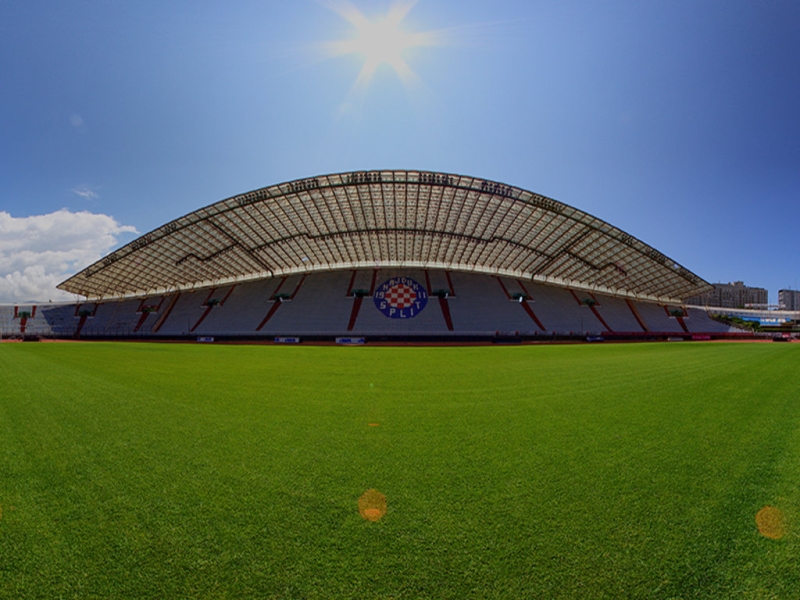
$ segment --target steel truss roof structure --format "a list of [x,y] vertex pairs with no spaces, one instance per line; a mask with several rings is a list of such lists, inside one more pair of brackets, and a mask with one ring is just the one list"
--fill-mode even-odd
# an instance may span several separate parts
[[712,286],[645,243],[603,221],[561,202],[512,186],[468,176],[403,170],[332,174],[275,185],[225,199],[177,219],[134,240],[60,284],[59,288],[88,298],[99,299],[154,294],[309,272],[361,268],[394,267],[459,270],[505,276],[638,299],[672,303],[707,291]]

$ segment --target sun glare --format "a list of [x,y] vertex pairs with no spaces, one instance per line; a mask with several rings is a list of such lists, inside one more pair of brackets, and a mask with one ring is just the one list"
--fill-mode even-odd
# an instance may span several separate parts
[[405,59],[406,51],[415,47],[437,45],[436,35],[432,32],[414,33],[406,31],[403,25],[403,21],[415,2],[397,2],[391,6],[387,16],[379,19],[369,20],[353,4],[330,4],[331,8],[349,22],[354,28],[354,38],[333,43],[329,45],[332,56],[356,54],[362,57],[364,62],[355,84],[356,88],[363,87],[369,82],[380,67],[387,66],[394,70],[404,83],[410,82],[415,76]]
[[403,52],[414,45],[414,38],[400,29],[399,24],[386,19],[377,22],[368,22],[359,30],[357,38],[354,43],[354,50],[365,57],[365,69],[373,71],[383,64],[387,64],[397,71],[401,71],[404,63]]

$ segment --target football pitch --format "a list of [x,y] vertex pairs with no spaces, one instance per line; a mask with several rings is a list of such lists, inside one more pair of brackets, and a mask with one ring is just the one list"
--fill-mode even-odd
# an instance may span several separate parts
[[[0,343],[0,598],[25,598],[798,598],[800,579],[800,344],[750,343],[668,343],[470,347],[362,347],[108,343]],[[362,496],[378,502],[366,510]]]

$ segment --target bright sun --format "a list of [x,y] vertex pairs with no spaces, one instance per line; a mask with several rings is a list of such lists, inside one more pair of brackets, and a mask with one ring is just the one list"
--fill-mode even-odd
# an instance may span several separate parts
[[387,64],[399,72],[404,66],[403,52],[414,45],[415,39],[400,28],[400,24],[387,18],[376,22],[365,22],[358,31],[358,36],[353,42],[353,49],[365,58],[365,69],[373,71],[383,64]]
[[405,61],[404,53],[412,47],[437,45],[436,34],[432,32],[420,33],[410,33],[403,28],[402,22],[415,2],[398,2],[391,6],[389,13],[386,17],[372,21],[368,19],[352,4],[330,4],[331,8],[352,24],[355,29],[355,36],[351,39],[332,43],[328,46],[334,56],[357,54],[363,57],[364,62],[355,85],[356,88],[363,87],[370,81],[377,70],[384,65],[391,67],[405,83],[414,78],[414,73]]

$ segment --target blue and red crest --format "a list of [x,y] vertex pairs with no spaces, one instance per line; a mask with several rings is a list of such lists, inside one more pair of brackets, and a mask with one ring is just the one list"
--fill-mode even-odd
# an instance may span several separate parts
[[406,277],[395,277],[388,280],[378,287],[373,297],[376,307],[388,318],[413,318],[425,308],[429,297],[425,288],[413,279]]

